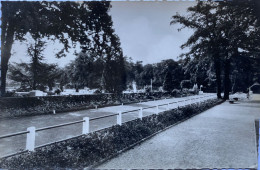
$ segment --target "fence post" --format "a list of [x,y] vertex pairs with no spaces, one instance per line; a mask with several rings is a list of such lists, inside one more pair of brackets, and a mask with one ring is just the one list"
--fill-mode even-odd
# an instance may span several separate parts
[[157,105],[156,108],[156,113],[158,116],[159,112],[159,105]]
[[143,115],[143,111],[142,106],[139,111],[138,119],[139,118],[142,120]]
[[118,112],[117,119],[117,124],[121,126],[122,124],[122,112],[120,112],[122,111]]
[[89,132],[89,117],[84,117],[83,120],[82,133],[83,134],[88,134]]
[[35,145],[35,127],[29,127],[28,126],[27,131],[29,131],[29,133],[27,133],[26,146],[26,150],[30,151],[34,151]]

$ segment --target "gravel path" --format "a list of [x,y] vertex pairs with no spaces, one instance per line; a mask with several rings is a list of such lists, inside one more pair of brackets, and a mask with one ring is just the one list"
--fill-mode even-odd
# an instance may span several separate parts
[[[81,120],[85,117],[90,117],[90,118],[102,116],[116,113],[119,111],[125,111],[137,109],[141,107],[155,106],[161,104],[165,104],[171,102],[189,99],[193,99],[199,96],[189,96],[191,97],[176,98],[145,102],[127,105],[119,106],[114,106],[96,109],[85,110],[73,112],[61,113],[53,115],[44,115],[25,117],[6,119],[0,120],[0,136],[21,131],[25,131],[28,127],[32,126],[36,127],[36,129],[44,127],[49,126]],[[82,123],[41,131],[36,133],[36,146],[42,145],[48,143],[68,138],[82,134]],[[26,134],[17,136],[3,139],[0,139],[0,157],[16,152],[21,151],[25,149]],[[104,119],[101,119],[90,122],[90,131],[94,131],[100,129],[111,126],[116,124],[116,116],[115,116]],[[123,122],[131,120],[138,118],[138,111],[130,113],[122,115]],[[143,116],[154,114],[157,110],[153,107],[152,109],[143,110]],[[159,106],[159,113],[167,109],[167,106]],[[177,107],[177,104],[173,104],[169,106],[172,108]],[[188,104],[183,102],[179,104]],[[193,103],[197,100],[192,100]],[[205,96],[210,94],[204,94]],[[208,98],[204,98],[205,101]]]
[[169,169],[180,168],[184,169],[199,168],[257,168],[257,151],[256,147],[255,120],[260,118],[260,95],[254,95],[252,100],[248,101],[248,100],[239,101],[234,104],[230,104],[226,102],[202,113],[161,133],[146,141],[140,145],[97,167],[99,169]]

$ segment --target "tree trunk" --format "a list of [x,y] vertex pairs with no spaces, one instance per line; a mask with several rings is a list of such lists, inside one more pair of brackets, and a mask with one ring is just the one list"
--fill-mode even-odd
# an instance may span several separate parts
[[224,99],[227,100],[229,99],[230,85],[230,76],[229,78],[230,74],[230,61],[231,63],[230,59],[226,59],[224,65]]
[[35,90],[36,90],[36,82],[37,81],[33,80],[33,84],[32,89]]
[[32,61],[32,65],[33,81],[33,90],[37,90],[36,89],[37,84],[39,84],[38,80],[37,82],[38,76],[39,59],[37,49],[36,45],[37,46],[38,44],[38,39],[35,39],[34,48],[32,51],[33,52]]
[[8,60],[6,60],[6,55],[5,57],[2,53],[1,66],[1,96],[3,97],[5,95],[6,85],[6,76],[8,68]]
[[49,92],[50,91],[54,90],[53,89],[52,83],[48,83]]
[[217,87],[217,96],[219,99],[222,98],[221,93],[221,67],[220,60],[219,58],[215,56],[215,64],[214,62],[215,66],[216,79]]
[[[4,96],[6,91],[6,79],[8,67],[8,62],[11,56],[11,52],[12,46],[14,39],[14,30],[9,28],[10,26],[12,29],[12,26],[8,25],[9,26],[5,25],[2,25],[2,28],[5,28],[5,30],[2,30],[1,41],[2,44],[1,49],[2,52],[1,57],[1,96]],[[2,23],[4,24],[4,22]],[[5,24],[7,24],[6,22]]]

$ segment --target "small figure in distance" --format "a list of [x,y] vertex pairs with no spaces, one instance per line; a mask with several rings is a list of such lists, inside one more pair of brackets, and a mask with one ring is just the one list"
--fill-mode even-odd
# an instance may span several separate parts
[[248,87],[247,89],[247,99],[249,99],[249,95],[250,91]]

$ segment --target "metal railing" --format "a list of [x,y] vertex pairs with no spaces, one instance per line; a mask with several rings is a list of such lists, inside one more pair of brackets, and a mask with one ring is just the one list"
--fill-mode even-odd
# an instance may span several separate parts
[[[45,127],[36,129],[35,127],[28,127],[26,131],[23,131],[0,136],[0,139],[3,139],[11,137],[25,134],[27,135],[26,140],[26,151],[30,151],[34,151],[36,147],[35,146],[36,132],[38,132],[50,129],[72,125],[82,123],[82,135],[90,133],[90,121],[92,121],[109,117],[117,116],[117,121],[116,121],[118,125],[122,125],[122,115],[125,114],[133,112],[138,112],[138,118],[141,119],[143,118],[143,110],[152,109],[152,108],[156,108],[156,114],[159,114],[159,107],[166,106],[166,110],[170,110],[170,106],[173,104],[177,104],[177,108],[182,107],[196,103],[200,103],[204,101],[206,99],[212,98],[216,98],[216,95],[214,95],[210,94],[210,95],[199,96],[199,97],[177,101],[171,102],[168,103],[155,105],[156,106],[140,107],[139,109],[135,109],[126,111],[120,111],[117,113],[101,116],[92,118],[86,117],[85,117],[81,120],[50,126]],[[17,152],[3,157],[6,157],[14,155],[22,152]],[[68,139],[63,139],[66,140]],[[50,144],[52,143],[47,143]]]

